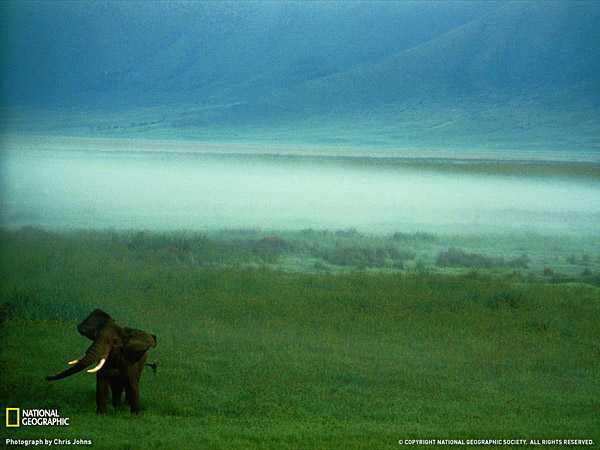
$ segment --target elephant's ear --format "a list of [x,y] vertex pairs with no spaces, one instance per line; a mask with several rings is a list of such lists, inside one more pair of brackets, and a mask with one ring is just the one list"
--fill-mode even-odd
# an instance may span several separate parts
[[127,358],[132,361],[136,361],[140,359],[146,351],[157,345],[156,336],[153,335],[140,330],[133,329],[124,327],[123,330],[123,350]]
[[97,338],[101,331],[112,319],[110,315],[99,309],[96,309],[85,319],[80,323],[77,327],[79,333],[93,341]]

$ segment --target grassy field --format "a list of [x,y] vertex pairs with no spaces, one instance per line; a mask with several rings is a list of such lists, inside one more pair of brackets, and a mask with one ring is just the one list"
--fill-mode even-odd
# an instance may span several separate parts
[[[1,289],[0,405],[28,408],[57,408],[71,419],[71,427],[2,429],[3,438],[92,438],[95,448],[291,448],[399,448],[398,440],[416,438],[560,439],[585,438],[600,442],[600,289],[595,285],[599,255],[574,251],[581,247],[565,238],[549,250],[542,240],[529,239],[527,268],[510,266],[523,252],[504,243],[486,244],[476,239],[428,235],[362,236],[351,230],[271,235],[250,230],[206,235],[98,232],[51,233],[33,229],[1,233],[0,261]],[[132,418],[126,407],[100,418],[95,414],[94,377],[84,373],[51,385],[43,377],[64,369],[66,361],[80,355],[89,344],[74,328],[78,322],[97,306],[107,311],[121,324],[156,333],[159,342],[148,360],[158,362],[158,373],[147,370],[141,382],[142,415]],[[544,273],[545,259],[557,262],[551,273]],[[443,261],[462,262],[463,267],[448,267]],[[451,247],[462,250],[440,259]]]

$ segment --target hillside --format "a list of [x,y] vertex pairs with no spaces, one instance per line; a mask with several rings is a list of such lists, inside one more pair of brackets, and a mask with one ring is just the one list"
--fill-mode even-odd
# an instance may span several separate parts
[[243,98],[256,98],[258,94],[344,71],[359,64],[373,63],[394,53],[427,41],[496,8],[496,2],[457,2],[441,8],[416,2],[395,3],[337,2],[318,3],[268,2],[175,2],[165,3],[99,2],[83,5],[70,2],[7,2],[2,5],[3,80],[6,103],[22,105],[87,104],[99,97],[107,101],[118,101],[124,94],[129,106],[139,106],[151,100],[183,99],[207,102],[219,100],[238,101]]
[[519,3],[506,4],[492,13],[449,31],[427,42],[402,51],[375,64],[365,64],[347,71],[307,82],[295,88],[277,93],[271,100],[274,104],[300,105],[305,108],[322,110],[353,109],[385,105],[412,100],[443,100],[454,103],[464,97],[491,96],[506,96],[512,98],[531,94],[551,100],[559,89],[563,97],[576,101],[586,100],[596,106],[600,105],[599,85],[600,61],[600,30],[596,25],[600,19],[600,5],[596,3],[575,2],[567,3]]
[[390,147],[554,148],[593,151],[600,149],[600,28],[600,4],[593,1],[556,1],[548,2],[464,2],[432,3],[415,2],[349,3],[152,3],[141,9],[140,4],[95,2],[85,8],[73,3],[7,3],[2,6],[3,80],[3,131],[128,137],[133,136],[231,141],[252,140],[297,143]]

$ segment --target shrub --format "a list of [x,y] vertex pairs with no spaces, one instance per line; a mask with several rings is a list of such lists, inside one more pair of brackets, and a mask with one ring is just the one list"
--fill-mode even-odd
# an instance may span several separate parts
[[578,264],[578,261],[576,256],[574,255],[570,255],[565,258],[565,259],[567,263],[575,265]]
[[506,265],[508,266],[506,267],[517,268],[528,268],[530,260],[530,258],[525,254],[508,261]]
[[417,260],[414,266],[414,270],[417,274],[422,275],[428,275],[430,271],[428,267],[424,261],[420,259],[418,260]]
[[335,235],[338,237],[349,238],[355,238],[360,236],[360,233],[354,228],[348,228],[350,229],[339,230],[335,231]]
[[405,261],[414,258],[414,253],[407,251],[403,251],[391,246],[381,247],[360,247],[341,245],[337,245],[332,249],[326,249],[319,252],[320,257],[331,264],[342,266],[351,266],[360,268],[371,267],[397,267]]
[[259,258],[266,262],[275,262],[280,254],[287,251],[291,248],[290,244],[278,236],[268,236],[252,243],[253,251]]
[[458,267],[471,268],[486,269],[502,267],[517,268],[527,268],[529,263],[529,258],[526,254],[508,261],[501,257],[496,257],[488,256],[476,253],[469,253],[461,249],[455,248],[450,249],[440,252],[436,260],[436,265],[440,267]]
[[322,271],[328,271],[328,267],[321,261],[318,261],[314,263],[313,267],[315,270]]
[[437,242],[437,238],[433,233],[419,232],[411,233],[395,232],[391,237],[394,241],[406,243],[432,243]]
[[570,255],[565,258],[566,262],[573,265],[589,265],[591,261],[591,259],[589,255],[584,253],[581,257],[582,258],[579,258],[575,255]]

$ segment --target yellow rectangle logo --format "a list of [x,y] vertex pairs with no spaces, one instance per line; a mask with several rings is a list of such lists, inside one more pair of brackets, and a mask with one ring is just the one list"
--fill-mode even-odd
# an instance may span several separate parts
[[[6,411],[6,427],[20,427],[20,408],[8,408],[7,406]],[[11,420],[11,412],[15,412],[12,415],[16,417],[16,420]]]

